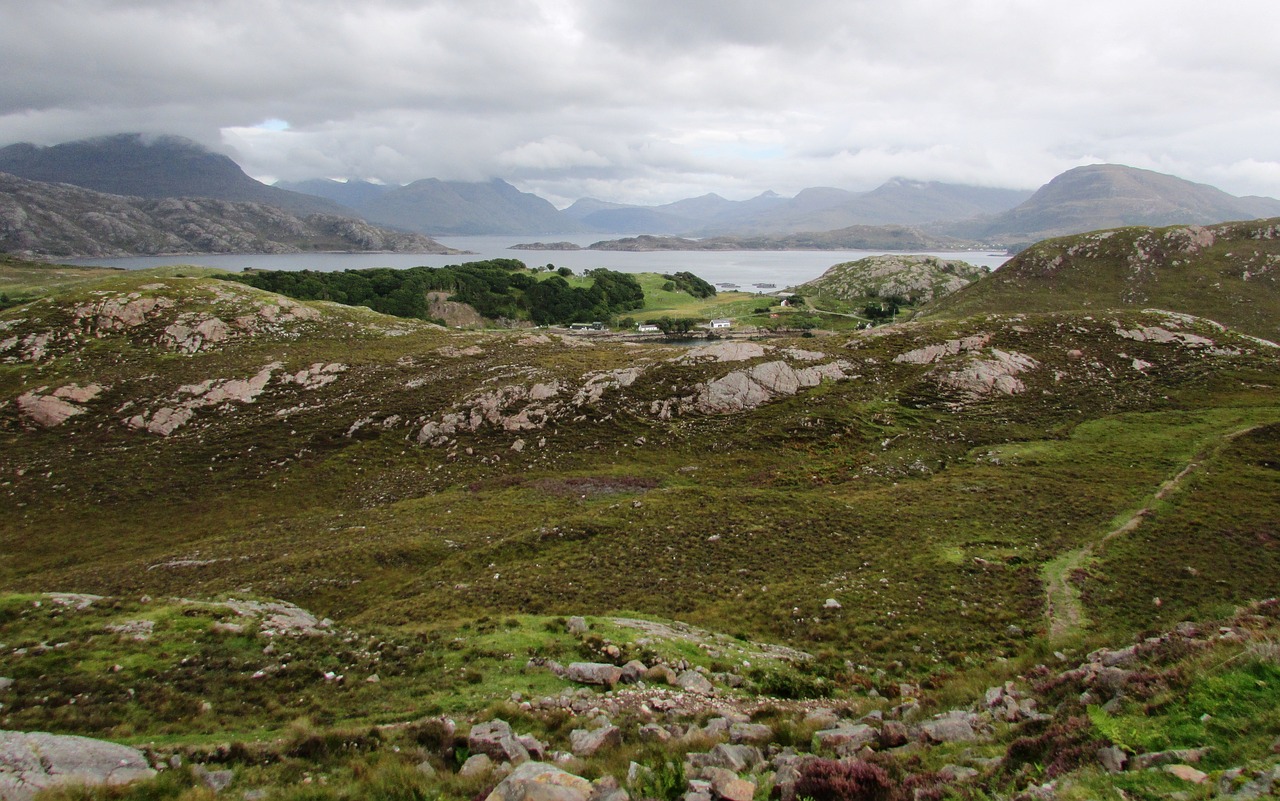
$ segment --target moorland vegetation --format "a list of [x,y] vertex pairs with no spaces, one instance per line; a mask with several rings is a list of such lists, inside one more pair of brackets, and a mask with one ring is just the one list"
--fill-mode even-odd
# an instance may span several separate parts
[[[0,727],[109,738],[139,748],[158,776],[127,787],[47,791],[59,798],[210,798],[217,792],[265,799],[522,797],[551,782],[564,799],[939,798],[1262,798],[1276,788],[1280,681],[1277,522],[1280,518],[1280,370],[1274,337],[1280,220],[1199,228],[1133,229],[1046,242],[897,326],[694,346],[600,340],[535,330],[458,331],[329,301],[297,300],[191,268],[67,276],[0,315],[0,643]],[[759,299],[715,297],[716,308],[754,317]],[[654,303],[665,278],[637,278]]]

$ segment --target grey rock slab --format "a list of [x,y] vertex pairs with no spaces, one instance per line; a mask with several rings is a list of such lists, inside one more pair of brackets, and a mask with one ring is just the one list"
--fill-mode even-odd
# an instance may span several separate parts
[[526,762],[518,767],[498,784],[484,801],[589,801],[594,789],[590,782],[583,778],[567,772],[553,765],[539,762]]
[[593,730],[575,729],[570,734],[571,749],[575,756],[582,757],[589,757],[606,748],[615,748],[622,744],[621,731],[617,727],[609,725],[599,729]]
[[7,801],[28,801],[41,789],[62,784],[117,785],[151,777],[155,774],[140,751],[126,746],[85,737],[9,731],[0,731],[0,799]]
[[565,677],[572,681],[585,684],[599,685],[612,687],[622,679],[624,674],[622,669],[614,665],[606,663],[573,662],[567,667]]

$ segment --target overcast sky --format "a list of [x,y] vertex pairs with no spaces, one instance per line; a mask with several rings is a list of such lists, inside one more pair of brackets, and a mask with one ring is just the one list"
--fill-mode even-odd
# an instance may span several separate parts
[[361,178],[400,183],[427,177],[472,180],[500,177],[563,206],[584,195],[622,202],[659,203],[713,191],[735,200],[772,189],[788,196],[809,185],[867,190],[894,176],[1031,189],[1072,166],[1109,161],[1166,172],[1241,194],[1280,196],[1280,3],[1275,0],[796,0],[24,0],[0,0],[0,144],[24,141],[48,144],[116,132],[181,133],[227,154],[260,179]]

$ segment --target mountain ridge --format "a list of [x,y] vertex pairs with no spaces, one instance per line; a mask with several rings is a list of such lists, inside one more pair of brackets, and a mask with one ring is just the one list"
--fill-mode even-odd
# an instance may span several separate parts
[[350,216],[320,213],[298,216],[272,205],[205,198],[146,198],[108,194],[68,184],[46,183],[0,173],[0,251],[47,257],[110,257],[188,253],[291,253],[309,251],[377,251],[443,253],[457,253],[422,235],[386,229]]
[[0,171],[33,181],[70,184],[108,194],[155,199],[173,197],[205,197],[236,202],[254,202],[277,207],[296,214],[324,213],[353,216],[352,212],[331,201],[266,185],[250,177],[228,156],[216,153],[191,140],[176,136],[147,137],[133,132],[40,147],[25,142],[0,148]]

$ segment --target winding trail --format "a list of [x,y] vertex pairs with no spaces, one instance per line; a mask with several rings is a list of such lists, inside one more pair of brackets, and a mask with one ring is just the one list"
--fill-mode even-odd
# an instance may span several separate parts
[[1071,579],[1076,571],[1082,569],[1092,561],[1096,551],[1112,539],[1136,530],[1152,512],[1155,504],[1167,498],[1180,489],[1185,479],[1237,438],[1263,426],[1252,425],[1223,435],[1195,454],[1182,470],[1165,482],[1130,516],[1095,542],[1065,553],[1045,564],[1041,572],[1046,594],[1046,615],[1050,640],[1059,641],[1081,630],[1087,623],[1079,591]]

